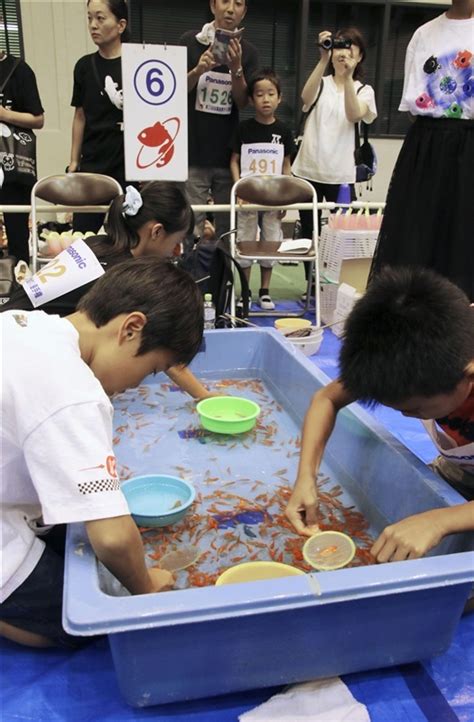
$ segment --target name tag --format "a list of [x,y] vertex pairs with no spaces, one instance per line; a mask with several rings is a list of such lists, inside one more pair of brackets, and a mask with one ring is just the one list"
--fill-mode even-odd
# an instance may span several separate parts
[[83,240],[77,240],[59,254],[39,271],[24,282],[23,287],[34,308],[38,307],[98,278],[104,273],[104,269],[93,252]]
[[195,110],[202,112],[223,115],[230,115],[232,108],[232,83],[230,75],[209,71],[200,76],[197,86]]
[[254,143],[250,144],[242,144],[241,149],[240,161],[241,167],[241,177],[245,177],[251,175],[280,175],[282,172],[284,157],[284,148],[283,144],[277,143]]

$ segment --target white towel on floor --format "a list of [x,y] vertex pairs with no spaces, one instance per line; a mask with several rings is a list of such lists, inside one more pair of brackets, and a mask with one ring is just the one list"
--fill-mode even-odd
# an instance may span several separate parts
[[366,707],[355,699],[349,689],[340,679],[336,677],[291,686],[285,691],[272,697],[265,703],[239,716],[239,722],[370,722],[370,718]]

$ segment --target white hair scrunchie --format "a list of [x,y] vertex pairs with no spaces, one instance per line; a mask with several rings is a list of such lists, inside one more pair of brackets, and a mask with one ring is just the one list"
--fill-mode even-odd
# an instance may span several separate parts
[[129,216],[135,216],[143,205],[143,200],[141,195],[139,191],[133,186],[127,186],[126,189],[125,197],[122,209],[122,214]]

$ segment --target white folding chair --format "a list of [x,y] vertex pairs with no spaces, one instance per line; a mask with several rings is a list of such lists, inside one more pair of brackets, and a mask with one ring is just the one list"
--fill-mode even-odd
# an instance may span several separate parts
[[[120,184],[112,177],[101,174],[77,172],[47,176],[38,180],[32,188],[31,194],[32,250],[32,269],[34,274],[38,269],[39,264],[49,262],[51,258],[39,256],[37,224],[37,201],[41,200],[53,204],[81,207],[95,205],[108,205],[115,197],[123,192]],[[54,212],[54,206],[50,209]]]
[[[312,271],[314,266],[316,280],[315,287],[315,320],[316,326],[320,325],[318,237],[317,195],[315,189],[308,181],[288,175],[263,176],[255,175],[239,179],[234,185],[231,192],[231,226],[230,243],[231,253],[237,261],[242,259],[283,261],[287,260],[312,263],[308,279],[306,303],[301,311],[294,312],[270,311],[252,311],[250,316],[279,316],[298,317],[304,315],[309,308],[312,285]],[[310,240],[310,247],[306,250],[302,247],[298,250],[296,241],[296,252],[280,253],[281,239],[258,241],[237,240],[238,211],[247,209],[238,205],[238,198],[257,205],[268,206],[268,210],[274,210],[294,204],[312,202],[313,234]],[[232,302],[232,313],[235,317],[235,293]]]

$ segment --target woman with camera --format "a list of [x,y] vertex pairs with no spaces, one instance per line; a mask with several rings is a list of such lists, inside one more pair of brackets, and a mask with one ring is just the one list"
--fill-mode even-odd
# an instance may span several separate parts
[[[316,190],[319,201],[337,201],[341,184],[350,185],[352,199],[355,199],[354,185],[356,177],[356,171],[354,158],[355,142],[354,124],[364,121],[369,124],[377,117],[374,91],[372,87],[361,82],[363,72],[362,65],[366,55],[365,43],[359,30],[354,27],[340,30],[334,35],[327,31],[320,32],[318,39],[320,59],[302,89],[303,111],[308,113],[301,143],[292,167],[293,174],[311,182]],[[300,211],[302,237],[312,238],[312,212]],[[309,274],[309,264],[305,264],[306,274]]]

